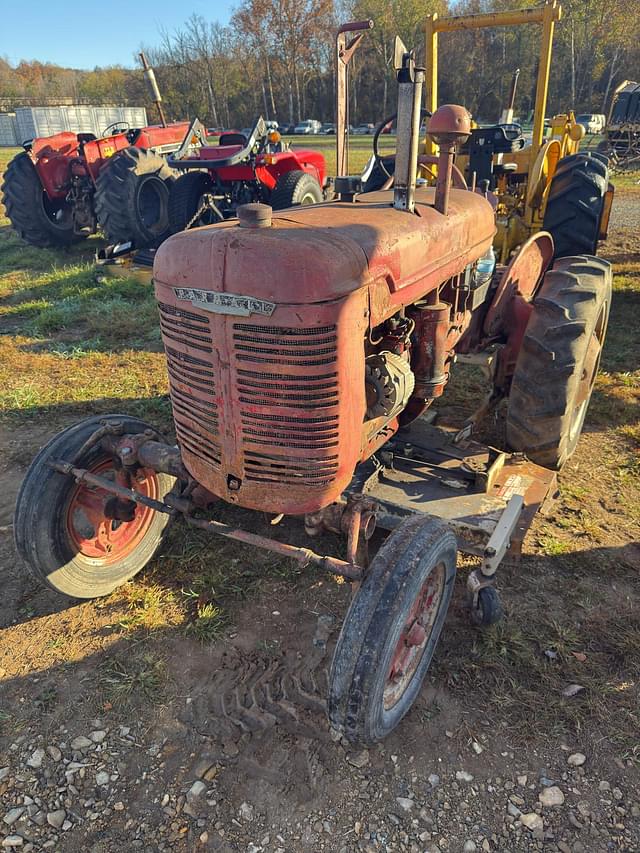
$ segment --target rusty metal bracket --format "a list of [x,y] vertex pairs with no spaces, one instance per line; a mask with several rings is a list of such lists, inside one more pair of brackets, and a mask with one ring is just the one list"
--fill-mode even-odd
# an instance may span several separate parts
[[[348,175],[348,65],[366,32],[374,27],[371,19],[345,23],[338,30],[336,37],[336,177]],[[347,43],[347,33],[357,33],[351,40]]]
[[89,450],[107,436],[122,436],[124,433],[124,421],[112,421],[102,420],[99,427],[93,432],[73,456],[71,463],[75,465],[83,456]]
[[524,504],[524,496],[515,493],[509,500],[496,525],[485,547],[483,559],[480,570],[484,577],[490,577],[494,576],[500,563],[509,549],[511,539],[520,518]]

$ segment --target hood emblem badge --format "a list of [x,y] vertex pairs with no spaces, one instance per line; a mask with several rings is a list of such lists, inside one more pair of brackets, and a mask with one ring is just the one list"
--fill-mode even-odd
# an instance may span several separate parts
[[271,316],[276,308],[276,303],[250,296],[190,288],[174,287],[173,292],[178,300],[190,301],[193,307],[214,313],[246,317],[256,313],[266,316]]

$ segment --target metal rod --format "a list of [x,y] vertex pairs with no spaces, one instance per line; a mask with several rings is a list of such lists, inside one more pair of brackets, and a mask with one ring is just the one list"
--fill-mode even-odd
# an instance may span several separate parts
[[162,101],[162,97],[156,80],[154,71],[148,63],[145,53],[141,51],[139,55],[144,71],[144,75],[147,80],[151,93],[152,99],[157,107],[162,127],[166,127],[167,124],[161,103]]
[[553,11],[554,20],[560,20],[561,14],[561,6],[555,0],[551,2],[534,8],[483,14],[464,15],[439,18],[436,22],[434,28],[436,32],[448,32],[452,31],[507,26],[530,23],[539,23],[543,21],[548,8]]
[[185,516],[186,523],[192,526],[215,533],[222,536],[267,550],[298,561],[302,566],[313,564],[331,573],[338,574],[353,580],[360,580],[362,576],[362,570],[354,564],[333,557],[320,555],[308,548],[299,547],[280,542],[230,526],[221,522]]
[[[348,175],[349,162],[348,139],[349,96],[348,87],[348,65],[367,30],[373,28],[373,20],[361,20],[343,24],[338,30],[336,37],[336,162],[336,177]],[[356,36],[347,44],[346,33],[355,32]]]
[[281,543],[231,526],[218,521],[194,518],[186,514],[193,508],[190,501],[169,495],[165,498],[165,502],[155,500],[100,476],[92,474],[85,469],[76,468],[70,463],[62,461],[51,461],[48,466],[62,474],[74,477],[77,482],[95,486],[122,499],[134,501],[157,511],[170,514],[177,510],[182,513],[187,524],[238,541],[268,550],[298,561],[304,566],[311,563],[331,573],[338,574],[352,580],[360,580],[362,576],[362,569],[356,565],[333,557],[320,555],[310,549]]

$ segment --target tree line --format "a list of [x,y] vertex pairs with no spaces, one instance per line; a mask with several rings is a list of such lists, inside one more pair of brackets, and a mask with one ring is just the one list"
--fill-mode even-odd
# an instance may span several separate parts
[[[333,121],[334,99],[334,36],[340,22],[373,18],[375,27],[367,34],[351,66],[350,115],[352,123],[377,122],[395,110],[393,39],[397,33],[424,58],[424,22],[427,14],[466,14],[536,6],[531,0],[259,0],[241,0],[228,25],[194,14],[178,29],[161,31],[153,43],[142,45],[156,72],[168,118],[181,119],[198,116],[210,126],[243,127],[260,114],[285,124],[308,118]],[[547,114],[572,108],[578,112],[607,112],[615,85],[626,79],[640,79],[640,20],[636,0],[562,0],[563,16],[556,29]],[[541,27],[531,25],[440,35],[440,101],[464,103],[479,120],[496,120],[506,99],[514,69],[521,68],[514,111],[524,121],[533,109]],[[26,60],[15,66],[0,58],[0,105],[70,98],[77,103],[146,104],[150,116],[155,115],[140,69],[115,66],[86,71]]]

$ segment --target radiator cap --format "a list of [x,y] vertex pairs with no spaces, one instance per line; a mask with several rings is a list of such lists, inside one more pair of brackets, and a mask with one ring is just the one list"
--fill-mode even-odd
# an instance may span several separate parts
[[266,204],[254,202],[242,205],[237,208],[237,215],[240,227],[249,228],[266,228],[271,227],[272,221],[272,207]]

